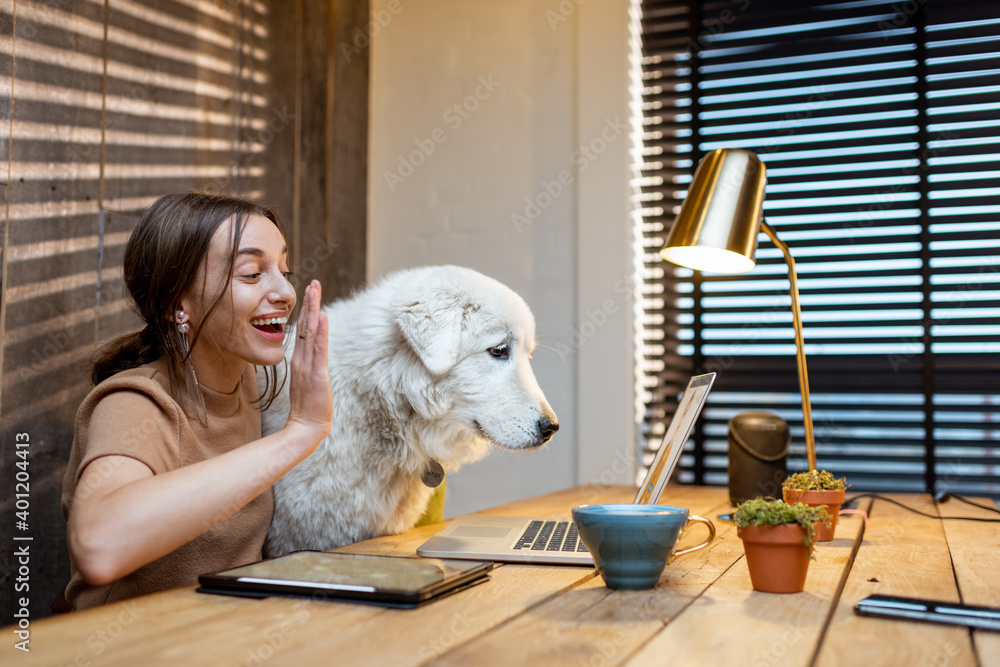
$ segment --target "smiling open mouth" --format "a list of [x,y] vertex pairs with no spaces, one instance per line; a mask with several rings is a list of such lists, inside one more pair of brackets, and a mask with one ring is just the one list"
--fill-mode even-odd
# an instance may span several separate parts
[[254,320],[250,322],[253,327],[265,333],[274,334],[280,334],[284,333],[284,328],[287,321],[287,317],[283,317],[279,318],[265,318]]

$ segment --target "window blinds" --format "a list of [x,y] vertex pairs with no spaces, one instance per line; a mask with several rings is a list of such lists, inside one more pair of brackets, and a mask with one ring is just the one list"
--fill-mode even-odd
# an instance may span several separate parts
[[987,2],[776,2],[663,2],[642,2],[643,160],[639,182],[645,246],[644,363],[648,447],[655,450],[687,375],[715,370],[720,374],[698,430],[682,460],[681,480],[698,483],[726,483],[728,418],[745,410],[771,409],[789,422],[793,436],[789,469],[806,468],[786,268],[779,251],[762,235],[755,270],[736,276],[699,274],[665,265],[657,255],[701,155],[719,146],[753,149],[766,164],[768,177],[764,214],[796,259],[820,467],[848,476],[853,488],[1000,494],[995,404],[1000,402],[1000,18]]
[[270,13],[264,3],[248,0],[225,3],[202,0],[49,2],[21,0],[0,9],[0,132],[0,153],[8,166],[1,190],[5,198],[6,227],[2,313],[3,378],[2,411],[5,428],[32,429],[33,441],[64,448],[62,429],[90,387],[86,366],[95,344],[138,325],[124,298],[121,271],[123,249],[142,209],[164,193],[195,189],[260,196],[264,187],[263,147],[290,122],[272,96],[268,74]]

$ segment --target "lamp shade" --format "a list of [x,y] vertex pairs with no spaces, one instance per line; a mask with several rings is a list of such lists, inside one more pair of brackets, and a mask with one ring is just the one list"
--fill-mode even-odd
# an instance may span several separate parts
[[740,149],[716,149],[707,154],[700,162],[683,204],[660,254],[667,261],[693,269],[721,273],[740,273],[754,268],[757,243],[763,217],[762,209],[766,181],[765,166],[753,152]]

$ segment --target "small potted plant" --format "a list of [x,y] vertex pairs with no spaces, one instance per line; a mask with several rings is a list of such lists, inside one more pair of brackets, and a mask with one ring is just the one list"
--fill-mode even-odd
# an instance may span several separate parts
[[822,542],[833,540],[841,506],[845,500],[846,478],[834,478],[830,472],[815,470],[793,474],[784,480],[782,488],[784,500],[789,503],[801,502],[813,507],[824,508],[830,516],[830,523],[819,527],[814,540]]
[[829,520],[824,511],[801,503],[790,504],[770,498],[753,498],[739,505],[734,512],[733,520],[738,529],[738,536],[743,540],[744,550],[753,588],[758,591],[772,593],[797,593],[803,590],[810,560],[813,556],[814,536],[817,525]]

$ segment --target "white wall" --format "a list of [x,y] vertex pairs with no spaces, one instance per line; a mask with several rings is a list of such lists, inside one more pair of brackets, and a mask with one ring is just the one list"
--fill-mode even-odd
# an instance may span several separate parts
[[504,1],[372,0],[369,279],[409,266],[450,263],[466,265],[504,282],[524,297],[535,314],[539,347],[532,362],[539,382],[559,418],[561,429],[547,447],[538,452],[499,452],[449,477],[446,513],[450,516],[592,481],[627,483],[634,477],[635,441],[632,360],[631,231],[628,182],[628,0]]

